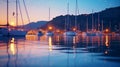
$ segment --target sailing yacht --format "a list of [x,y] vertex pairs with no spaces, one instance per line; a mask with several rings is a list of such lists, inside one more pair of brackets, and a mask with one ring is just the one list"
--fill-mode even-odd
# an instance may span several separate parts
[[[46,33],[47,36],[53,36],[55,34],[51,31],[48,31],[53,29],[52,28],[50,25],[48,28],[48,30]],[[49,9],[49,22],[50,20],[50,7]]]
[[94,27],[93,22],[94,24],[93,19],[93,10],[92,12],[92,29],[91,30],[86,32],[86,35],[89,36],[96,36],[96,30],[95,32]]
[[[16,0],[16,23],[17,25],[15,29],[10,29],[9,21],[8,17],[9,19],[9,13],[8,15],[9,11],[8,8],[9,10],[9,4],[8,6],[9,0],[7,0],[7,30],[4,31],[3,35],[6,36],[25,36],[27,32],[23,30],[18,30],[18,26],[17,28],[18,24],[18,5],[19,7],[21,6],[17,4],[21,4],[19,2],[19,0]],[[25,1],[23,0],[24,4],[25,4]],[[25,5],[23,6],[27,7]],[[21,8],[20,9],[21,11]]]
[[[103,28],[101,32],[99,29],[100,23],[100,19],[99,21],[100,17],[99,12],[98,14],[98,31],[96,33],[97,36],[102,36],[103,35],[102,31],[103,32]],[[102,22],[102,29],[103,27],[103,20]]]
[[[76,30],[76,29],[74,31],[70,30],[69,25],[69,4],[68,2],[68,7],[67,12],[68,16],[67,14],[67,23],[66,21],[65,23],[65,27],[67,27],[67,28],[63,35],[68,36],[76,36],[77,35]],[[76,12],[75,21],[75,28],[76,28],[77,18],[77,0],[76,1],[76,9],[75,14]],[[66,26],[66,25],[68,22],[68,26]]]

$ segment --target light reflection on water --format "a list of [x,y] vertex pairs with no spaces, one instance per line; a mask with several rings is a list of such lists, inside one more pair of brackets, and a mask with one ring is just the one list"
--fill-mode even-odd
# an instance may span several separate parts
[[52,37],[50,36],[48,37],[49,47],[49,51],[52,51]]
[[107,34],[105,37],[105,44],[107,48],[109,45],[109,39]]
[[119,54],[120,48],[120,36],[113,36],[105,35],[103,36],[69,36],[65,37],[61,36],[43,36],[35,38],[31,37],[25,38],[4,38],[6,37],[0,38],[0,67],[24,67],[28,66],[45,67],[78,67],[82,66],[87,67],[91,66],[96,67],[97,64],[97,67],[102,67],[106,66],[111,67],[115,66],[118,67],[120,66],[120,52]]
[[12,55],[15,55],[16,53],[16,44],[14,42],[14,38],[12,38],[9,45],[9,49]]

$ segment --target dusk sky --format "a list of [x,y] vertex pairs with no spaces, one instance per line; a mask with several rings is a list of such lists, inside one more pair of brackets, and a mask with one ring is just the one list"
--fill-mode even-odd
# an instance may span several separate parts
[[[67,8],[67,5],[68,1],[69,1],[69,5],[70,3],[69,8],[70,6],[69,10],[70,14],[75,14],[75,0],[30,0],[25,0],[28,11],[30,17],[30,21],[33,22],[45,20],[48,21],[49,17],[48,19],[49,15],[49,8],[51,8],[51,19],[55,17],[60,15],[64,15],[68,13],[66,12]],[[120,6],[120,0],[78,0],[78,4],[79,14],[86,14],[86,13],[88,14],[92,12],[92,9],[94,12],[98,12],[103,10],[107,8],[113,7]],[[0,24],[6,24],[6,1],[4,0],[0,0]],[[15,0],[8,0],[10,1],[9,4],[9,23],[11,24],[15,23],[15,16],[11,15],[13,14],[14,11],[15,13]],[[24,19],[25,24],[29,23],[27,22],[27,18],[25,12],[25,10],[23,6],[23,1],[21,0],[20,1],[21,6]],[[21,24],[21,20],[19,15],[19,24]],[[19,14],[20,16],[20,13]]]

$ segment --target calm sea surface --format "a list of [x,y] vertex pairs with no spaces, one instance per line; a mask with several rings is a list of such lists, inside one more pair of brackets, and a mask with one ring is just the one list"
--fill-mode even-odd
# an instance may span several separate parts
[[70,36],[66,37],[62,36],[49,36],[31,37],[25,38],[24,36],[23,38],[17,37],[0,37],[0,67],[120,67],[120,36],[115,36],[117,35],[111,36],[106,35],[102,36],[83,36],[79,35],[81,36]]

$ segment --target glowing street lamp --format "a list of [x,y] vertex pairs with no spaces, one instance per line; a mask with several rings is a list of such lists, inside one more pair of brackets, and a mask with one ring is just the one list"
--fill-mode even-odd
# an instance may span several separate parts
[[106,29],[105,32],[108,33],[109,31],[109,29]]
[[53,27],[49,26],[49,30],[52,30],[52,28]]
[[13,37],[11,41],[10,40],[9,49],[11,54],[14,55],[15,55],[17,50],[16,51],[16,46],[14,42],[15,42],[15,39]]
[[73,28],[73,31],[77,30],[75,29],[77,28]]

